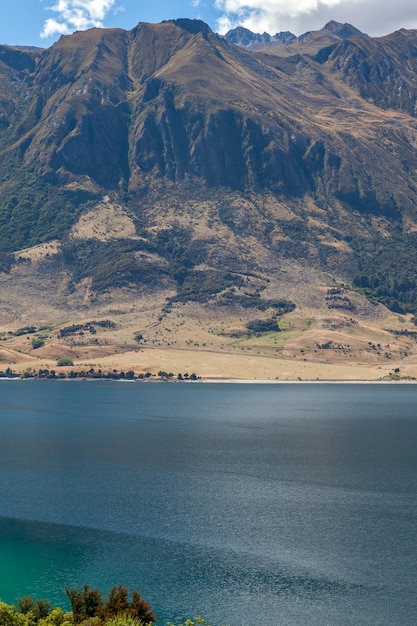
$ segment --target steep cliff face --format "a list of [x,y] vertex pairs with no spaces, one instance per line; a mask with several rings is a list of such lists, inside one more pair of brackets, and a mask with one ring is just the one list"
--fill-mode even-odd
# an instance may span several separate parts
[[[365,242],[370,244],[372,256],[385,240],[400,242],[407,254],[406,273],[414,266],[412,234],[417,225],[417,128],[415,123],[417,32],[401,31],[385,38],[372,39],[351,26],[331,22],[322,30],[297,38],[286,33],[273,37],[253,36],[242,30],[222,39],[201,21],[179,20],[156,24],[140,24],[131,31],[96,29],[63,37],[47,51],[0,47],[0,249],[10,251],[54,238],[66,240],[80,217],[110,196],[136,227],[145,252],[159,255],[179,285],[190,269],[204,263],[231,265],[234,254],[244,272],[255,264],[255,240],[269,259],[297,258],[337,272],[350,281],[360,271],[375,272],[375,265],[366,265]],[[155,234],[161,230],[178,233],[181,262]],[[66,260],[82,257],[71,252]]]
[[36,64],[36,58],[41,51],[19,48],[15,48],[8,46],[0,46],[0,141],[2,146],[13,141],[13,134],[8,130],[14,122],[19,124],[20,120],[21,111],[25,104],[25,98],[28,94],[22,93],[25,78],[34,71]]

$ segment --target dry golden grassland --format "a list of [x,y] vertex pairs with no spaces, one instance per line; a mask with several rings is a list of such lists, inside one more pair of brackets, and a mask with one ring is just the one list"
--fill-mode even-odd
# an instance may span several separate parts
[[[158,372],[195,374],[203,379],[222,380],[340,380],[417,379],[417,329],[409,316],[400,316],[344,287],[335,289],[329,278],[310,267],[282,261],[275,273],[271,272],[266,279],[253,278],[251,283],[246,282],[244,289],[256,289],[259,283],[268,285],[261,294],[265,298],[284,298],[297,304],[293,311],[278,318],[279,330],[260,333],[248,332],[248,321],[274,317],[274,309],[262,310],[235,305],[221,306],[214,298],[206,304],[176,302],[172,300],[176,294],[174,287],[121,289],[99,295],[94,293],[88,280],[80,281],[75,290],[68,287],[72,277],[48,269],[47,261],[59,248],[58,241],[18,252],[23,261],[9,274],[0,275],[0,372],[10,368],[17,373],[36,372],[40,369],[57,370],[57,360],[68,356],[73,362],[73,366],[58,368],[59,372],[99,370],[103,372],[132,370],[136,375],[149,373],[157,377]],[[100,211],[104,233],[108,227],[108,221],[120,216],[117,207],[106,201]],[[90,227],[89,215],[80,227]],[[79,325],[71,332],[72,325]]]
[[[74,365],[60,370],[67,372],[71,370],[134,371],[136,375],[148,372],[156,376],[159,371],[172,372],[175,378],[178,373],[195,373],[203,379],[224,380],[352,380],[371,381],[381,379],[417,377],[417,345],[413,336],[396,334],[391,331],[408,328],[410,333],[414,327],[409,319],[390,313],[381,307],[377,319],[356,319],[342,312],[333,313],[301,308],[279,319],[280,331],[259,334],[247,332],[246,323],[254,315],[254,311],[241,310],[232,312],[220,307],[211,307],[195,304],[176,304],[168,308],[151,305],[143,300],[134,304],[126,302],[118,308],[100,307],[89,311],[89,317],[73,319],[57,325],[48,324],[42,329],[16,336],[7,324],[0,329],[0,369],[4,371],[8,366],[20,374],[26,370],[56,369],[58,359],[64,356],[72,358]],[[80,330],[60,337],[60,332],[72,324],[92,322],[107,319],[115,324],[115,328],[104,328],[93,324],[94,331]],[[34,349],[31,340],[41,337],[45,345]],[[268,317],[268,312],[256,316]]]

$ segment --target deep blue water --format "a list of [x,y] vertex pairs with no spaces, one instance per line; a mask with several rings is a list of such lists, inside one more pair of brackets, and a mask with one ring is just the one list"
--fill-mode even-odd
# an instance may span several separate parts
[[233,626],[335,626],[339,625],[406,626],[417,623],[417,386],[376,384],[199,384],[38,381],[0,381],[0,599],[10,602],[29,594],[65,604],[65,586],[80,587],[86,582],[107,592],[114,583],[138,589],[158,613],[158,624],[202,614],[213,626],[223,623]]

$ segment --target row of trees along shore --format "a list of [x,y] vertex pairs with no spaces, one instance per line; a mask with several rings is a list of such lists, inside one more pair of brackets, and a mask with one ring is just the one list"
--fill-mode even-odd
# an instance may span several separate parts
[[[9,367],[4,370],[0,370],[0,378],[47,379],[100,379],[119,380],[142,381],[152,380],[191,381],[198,381],[201,377],[194,373],[188,374],[188,372],[175,374],[161,370],[156,374],[149,372],[136,374],[133,370],[123,371],[119,371],[115,369],[104,371],[100,369],[76,370],[57,371],[54,369],[27,369],[22,372],[17,372]],[[73,364],[68,363],[60,364],[58,360],[57,367],[69,366]]]

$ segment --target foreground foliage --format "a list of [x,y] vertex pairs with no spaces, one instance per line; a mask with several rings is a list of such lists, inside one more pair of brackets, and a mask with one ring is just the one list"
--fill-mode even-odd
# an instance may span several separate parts
[[[98,590],[90,589],[85,585],[82,591],[74,590],[67,590],[76,601],[78,613],[66,612],[61,608],[57,607],[53,608],[49,601],[43,599],[35,600],[30,596],[19,598],[17,606],[6,604],[0,600],[0,626],[132,626],[151,626],[156,618],[152,613],[152,620],[147,621],[129,613],[133,601],[126,604],[125,588],[121,586],[112,588],[106,603]],[[107,606],[107,610],[118,610],[117,613],[105,618],[99,616],[98,614],[80,617],[79,609],[87,610],[94,613],[101,599],[101,607]],[[188,619],[178,624],[168,621],[165,626],[210,626],[200,615],[192,619]],[[141,600],[143,608],[147,603]]]
[[90,618],[97,618],[97,626],[102,623],[106,623],[110,619],[121,615],[139,620],[142,623],[151,623],[155,621],[156,617],[152,610],[151,606],[146,600],[142,599],[138,591],[133,591],[131,600],[126,586],[121,585],[112,587],[106,601],[98,589],[90,589],[88,585],[84,585],[83,590],[72,589],[66,588],[66,592],[70,602],[72,610],[74,623],[79,625]]
[[121,585],[112,587],[106,600],[98,589],[92,589],[86,584],[81,590],[67,588],[66,592],[71,605],[72,612],[65,612],[59,607],[53,608],[49,601],[44,599],[35,600],[30,596],[20,598],[15,606],[0,601],[0,626],[150,626],[157,620],[150,604],[140,596],[139,591],[133,591],[131,599],[127,587]]
[[[92,589],[86,584],[81,590],[66,588],[66,592],[72,608],[72,612],[65,612],[61,607],[53,607],[47,599],[34,599],[30,596],[26,596],[19,599],[16,606],[5,603],[0,600],[0,626],[152,626],[157,619],[149,603],[140,596],[139,592],[133,591],[130,599],[127,587],[121,585],[112,587],[106,599],[98,589]],[[167,622],[165,626],[210,626],[201,615],[178,624]]]

